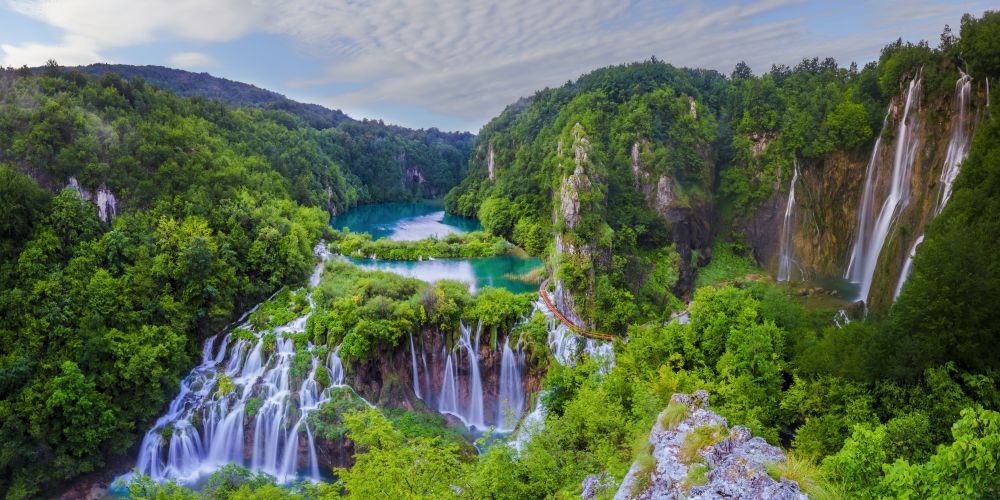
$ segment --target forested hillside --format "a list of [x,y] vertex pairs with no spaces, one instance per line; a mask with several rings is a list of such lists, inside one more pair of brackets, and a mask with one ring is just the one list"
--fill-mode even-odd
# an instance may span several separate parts
[[[17,499],[57,495],[83,474],[134,471],[118,490],[135,498],[570,498],[671,491],[744,497],[748,481],[818,498],[991,498],[1000,496],[1000,315],[994,305],[1000,286],[1000,120],[991,91],[1000,75],[1000,11],[964,17],[957,34],[946,28],[939,44],[892,42],[864,68],[816,58],[757,74],[741,62],[730,75],[649,61],[604,68],[512,104],[475,136],[402,129],[300,104],[251,86],[156,67],[100,67],[0,70],[0,496]],[[330,229],[330,217],[362,203],[438,196],[446,193],[446,211],[477,218],[485,230],[400,242]],[[393,273],[454,258],[444,273],[498,257],[528,260],[525,254],[542,258],[533,272],[504,277],[531,285],[528,293],[443,279],[430,283]],[[736,478],[730,452],[746,444],[775,455]],[[384,272],[361,269],[380,260],[406,264]]]
[[[413,129],[385,124],[380,120],[355,120],[340,111],[292,100],[280,94],[248,84],[215,77],[205,73],[196,73],[158,66],[140,66],[116,64],[94,64],[73,69],[85,74],[100,77],[106,74],[115,74],[128,81],[136,78],[182,97],[199,96],[237,107],[285,112],[299,119],[299,124],[322,131],[318,145],[330,158],[359,180],[353,184],[358,193],[358,203],[382,202],[421,197],[434,198],[442,196],[464,177],[473,135],[466,132],[444,132],[437,129]],[[44,72],[45,68],[37,68],[35,72]]]

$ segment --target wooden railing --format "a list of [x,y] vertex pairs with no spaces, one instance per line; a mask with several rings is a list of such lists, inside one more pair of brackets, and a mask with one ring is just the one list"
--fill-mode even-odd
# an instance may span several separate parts
[[547,291],[547,285],[549,280],[545,279],[542,283],[539,289],[539,293],[546,306],[552,313],[555,317],[574,333],[587,337],[607,341],[613,341],[613,336],[608,334],[586,330],[578,326],[564,316],[552,302]]

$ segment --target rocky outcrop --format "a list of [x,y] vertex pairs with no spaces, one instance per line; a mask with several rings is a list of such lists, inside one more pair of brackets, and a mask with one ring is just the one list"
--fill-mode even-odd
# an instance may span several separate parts
[[[671,399],[670,407],[659,415],[648,438],[653,465],[651,469],[638,460],[632,466],[615,495],[615,500],[675,498],[737,498],[806,499],[796,483],[785,479],[775,480],[766,473],[767,466],[784,460],[785,456],[781,449],[770,445],[760,437],[753,437],[747,428],[738,426],[729,429],[724,418],[709,410],[708,394],[704,391],[698,391],[691,395],[675,394]],[[695,447],[693,436],[707,429],[718,435],[703,446]],[[694,467],[700,467],[703,475],[691,473]]]
[[[680,297],[688,295],[693,287],[696,273],[692,261],[693,252],[698,252],[699,258],[696,266],[706,265],[710,259],[714,233],[715,217],[714,205],[711,200],[702,198],[690,199],[681,199],[678,192],[681,188],[669,175],[655,175],[644,165],[643,158],[652,154],[650,142],[644,140],[633,143],[631,151],[631,165],[634,176],[635,189],[643,195],[647,205],[655,210],[667,223],[676,250],[682,257],[679,272],[679,279],[673,290],[674,294]],[[714,177],[714,164],[710,148],[705,145],[699,149],[704,161],[709,167],[709,178]],[[694,101],[690,100],[692,116],[696,117],[697,113]],[[704,190],[709,190],[709,186],[704,186]]]
[[118,214],[118,201],[115,195],[105,184],[101,184],[97,189],[92,192],[82,187],[75,177],[70,177],[67,186],[76,190],[84,200],[90,201],[95,204],[98,210],[98,216],[102,222],[108,222],[114,219]]

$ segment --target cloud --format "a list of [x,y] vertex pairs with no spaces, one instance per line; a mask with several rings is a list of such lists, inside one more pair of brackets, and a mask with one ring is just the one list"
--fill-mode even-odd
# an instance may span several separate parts
[[0,44],[2,55],[0,59],[0,66],[19,67],[24,65],[33,66],[38,66],[50,59],[54,59],[64,65],[76,65],[94,62],[99,59],[98,48],[93,42],[87,39],[71,36],[63,38],[62,43],[53,45],[34,43],[29,43],[18,45]]
[[198,52],[180,52],[172,55],[168,60],[169,64],[175,67],[188,69],[199,68],[205,68],[213,66],[217,64],[214,58],[206,54]]
[[[56,45],[28,44],[2,46],[5,64],[41,64],[51,56],[65,64],[96,62],[112,49],[173,40],[207,43],[232,41],[253,33],[277,34],[294,42],[293,46],[316,61],[317,75],[283,75],[290,89],[320,97],[319,102],[334,107],[365,110],[395,105],[428,110],[428,115],[449,115],[464,123],[485,121],[511,102],[538,89],[561,84],[597,67],[657,57],[678,66],[704,67],[727,72],[743,59],[758,71],[765,71],[774,63],[794,64],[803,57],[832,56],[843,62],[877,56],[882,44],[899,36],[934,37],[944,22],[956,23],[961,12],[982,10],[983,2],[969,0],[965,3],[899,0],[883,4],[847,2],[834,10],[803,0],[714,0],[704,3],[681,0],[581,0],[567,1],[511,0],[489,1],[447,0],[283,0],[154,0],[139,2],[131,0],[11,0],[11,9],[63,30],[64,38]],[[208,65],[212,61],[202,54],[184,53],[172,56],[171,64],[188,67]],[[820,36],[809,26],[821,23],[847,35]],[[327,87],[356,88],[331,94]],[[856,22],[859,12],[869,21]]]

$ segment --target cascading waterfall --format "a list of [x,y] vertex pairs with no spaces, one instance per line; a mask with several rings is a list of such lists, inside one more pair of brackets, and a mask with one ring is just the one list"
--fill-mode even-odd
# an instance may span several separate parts
[[[941,192],[931,217],[936,217],[944,208],[951,196],[953,184],[959,173],[961,163],[968,154],[971,138],[971,129],[966,122],[968,109],[970,105],[971,85],[971,77],[959,69],[961,77],[956,81],[954,98],[955,104],[955,111],[952,118],[951,134],[948,145],[940,179],[941,183]],[[910,249],[896,285],[893,298],[897,298],[912,271],[912,265],[917,249],[924,239],[924,235],[920,235],[914,242]]]
[[889,234],[900,213],[908,205],[910,194],[910,179],[919,144],[917,131],[919,124],[918,108],[921,85],[921,78],[919,74],[909,85],[902,115],[895,138],[896,144],[888,193],[874,221],[870,219],[875,205],[876,179],[875,171],[881,140],[877,140],[868,168],[862,200],[862,206],[859,212],[858,228],[853,247],[850,262],[845,277],[860,285],[859,298],[867,302],[880,253]]
[[790,280],[793,244],[792,239],[792,220],[795,204],[795,188],[798,175],[798,164],[796,160],[794,167],[792,179],[790,185],[788,198],[786,206],[781,234],[779,264],[779,268],[777,276],[777,281],[782,282]]
[[[263,331],[236,339],[230,331],[222,340],[217,351],[212,350],[217,337],[209,338],[205,344],[201,363],[182,381],[179,393],[169,406],[167,411],[143,437],[135,470],[158,481],[173,480],[183,484],[192,484],[224,465],[234,463],[273,475],[282,483],[304,476],[314,481],[321,480],[313,433],[307,421],[308,414],[332,398],[332,387],[344,387],[344,374],[337,348],[320,361],[320,349],[310,343],[307,348],[311,356],[309,372],[300,383],[294,375],[292,363],[296,350],[290,334],[303,332],[309,312],[287,324],[273,329],[273,338]],[[322,362],[329,376],[329,387],[321,388],[315,376]],[[310,286],[318,285],[322,262],[310,278]],[[319,246],[316,251],[325,263],[329,255]],[[252,440],[245,439],[246,429],[253,429]],[[305,459],[300,461],[300,450],[305,445]],[[249,323],[243,323],[240,328],[250,328]]]
[[955,113],[952,120],[952,132],[948,146],[940,180],[942,186],[941,195],[934,213],[939,214],[951,196],[953,184],[959,173],[961,163],[968,154],[971,138],[971,127],[966,127],[966,116],[970,104],[971,84],[971,77],[960,70],[961,77],[956,81],[955,96]]
[[484,403],[482,381],[479,365],[479,343],[482,326],[481,321],[477,325],[474,344],[471,337],[471,329],[464,324],[460,324],[460,330],[459,345],[466,351],[469,375],[468,379],[469,391],[468,405],[465,409],[464,414],[458,415],[470,427],[485,429],[486,425],[484,419]]
[[[511,432],[524,413],[527,396],[524,383],[526,368],[525,353],[516,339],[507,338],[503,343],[496,391],[486,391],[483,384],[482,363],[480,356],[480,342],[482,334],[482,323],[477,324],[474,329],[463,322],[459,323],[459,336],[453,348],[443,345],[437,355],[444,365],[438,373],[432,374],[428,368],[427,353],[423,342],[419,342],[410,335],[411,369],[415,394],[429,406],[440,413],[452,415],[461,420],[468,428],[481,431],[491,426],[500,432]],[[434,386],[431,381],[432,376],[435,381],[440,380],[440,385]],[[440,387],[437,393],[432,387]]]
[[410,341],[410,345],[412,364],[412,368],[413,388],[415,393],[418,398],[423,399],[422,391],[420,385],[420,381],[418,373],[418,368],[417,364],[413,336],[411,332],[409,337]]
[[924,239],[924,235],[920,235],[913,244],[910,249],[903,267],[893,295],[894,300],[898,297],[912,270],[912,264],[918,248]]
[[500,377],[499,400],[496,419],[504,428],[513,428],[521,417],[523,410],[525,394],[522,378],[524,370],[524,361],[523,352],[519,351],[516,354],[510,346],[509,341],[504,341]]

